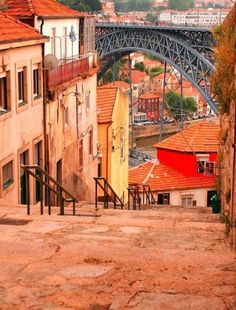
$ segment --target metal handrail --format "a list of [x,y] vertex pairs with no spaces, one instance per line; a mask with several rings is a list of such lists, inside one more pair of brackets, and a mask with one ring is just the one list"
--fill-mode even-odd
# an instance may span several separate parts
[[128,187],[128,208],[130,211],[130,195],[133,199],[133,210],[136,210],[137,208],[137,204],[138,202],[139,211],[141,208],[141,201],[142,201],[141,197],[139,193],[139,190],[138,185],[131,185],[131,187]]
[[[148,184],[144,184],[146,185],[143,185],[143,204],[148,201],[148,204],[155,204],[156,202],[150,187]],[[146,196],[146,201],[145,199]]]
[[[108,182],[104,177],[94,177],[95,183],[95,206],[97,210],[98,199],[98,195],[97,188],[98,185],[103,191],[104,197],[104,208],[107,208],[108,210],[108,201],[109,197],[111,198],[114,205],[114,209],[116,209],[116,208],[119,204],[122,210],[124,208],[124,204],[115,192],[111,185]],[[101,181],[101,179],[104,183],[104,185],[103,185],[98,181]],[[111,193],[110,195],[108,191],[110,188]],[[111,196],[113,195],[114,197]]]
[[[27,214],[30,215],[30,200],[29,179],[29,175],[33,176],[35,180],[39,182],[40,183],[40,187],[41,205],[41,216],[43,213],[43,185],[48,191],[49,189],[48,195],[49,193],[48,206],[48,212],[49,216],[51,213],[51,209],[50,194],[51,190],[58,198],[60,206],[60,215],[64,215],[64,206],[65,202],[72,202],[73,204],[73,215],[75,215],[75,205],[79,201],[71,194],[58,182],[54,179],[44,170],[39,166],[37,165],[22,165],[21,168],[25,170],[26,174],[26,184],[27,206]],[[50,181],[56,185],[58,190],[57,190],[49,184],[49,180]],[[33,169],[39,172],[39,176],[31,170]],[[67,195],[70,199],[63,197],[63,193]],[[45,179],[44,181],[43,177],[44,175]]]

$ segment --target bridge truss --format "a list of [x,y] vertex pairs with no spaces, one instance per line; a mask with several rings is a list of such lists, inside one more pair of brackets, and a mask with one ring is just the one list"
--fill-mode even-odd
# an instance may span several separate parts
[[193,85],[205,99],[215,114],[217,114],[217,106],[212,95],[210,85],[210,77],[214,70],[214,65],[212,61],[212,51],[214,44],[214,40],[210,31],[199,29],[172,28],[162,27],[155,27],[124,25],[98,25],[97,26],[96,46],[100,60],[102,61],[98,78],[101,78],[109,67],[117,60],[134,51],[140,51],[147,52],[163,61],[168,63],[177,69],[186,79],[190,81]]

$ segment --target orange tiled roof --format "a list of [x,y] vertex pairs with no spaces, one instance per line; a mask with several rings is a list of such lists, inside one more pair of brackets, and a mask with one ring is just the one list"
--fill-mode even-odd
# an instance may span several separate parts
[[141,185],[146,184],[150,186],[152,191],[159,191],[187,189],[210,187],[215,186],[215,176],[208,176],[202,175],[194,177],[187,176],[177,171],[170,167],[158,162],[158,160],[154,160],[133,168],[129,168],[129,184],[137,184]]
[[22,41],[39,39],[46,38],[40,34],[36,30],[17,20],[16,20],[9,16],[5,14],[0,13],[0,44],[16,41]]
[[97,87],[97,99],[98,119],[98,123],[104,123],[111,122],[112,118],[112,115],[116,99],[118,88],[113,87],[107,88],[103,87],[99,87],[98,89]]
[[204,122],[199,122],[189,126],[180,133],[175,134],[159,143],[153,145],[158,148],[162,148],[166,149],[179,151],[184,152],[217,152],[219,147],[219,132],[220,130],[218,122],[208,121],[202,121]]
[[127,83],[123,81],[113,81],[115,82],[111,82],[107,84],[101,86],[102,88],[106,88],[109,87],[107,88],[113,87],[123,89],[129,89],[130,87],[131,86]]
[[48,16],[55,17],[55,16],[60,17],[77,17],[84,16],[85,14],[75,10],[73,10],[55,0],[6,0],[7,7],[6,12],[10,15],[16,17],[31,16],[35,15],[40,16],[44,16],[44,17]]
[[137,84],[141,82],[141,81],[145,79],[146,75],[146,73],[144,72],[142,72],[138,70],[132,70],[131,73],[131,78],[133,83]]
[[147,93],[149,92],[145,93],[138,98],[141,99],[155,99],[159,98],[158,95],[153,93]]

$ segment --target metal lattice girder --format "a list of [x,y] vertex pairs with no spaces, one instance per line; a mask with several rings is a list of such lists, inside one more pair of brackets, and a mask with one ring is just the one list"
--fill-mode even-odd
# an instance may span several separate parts
[[[133,51],[142,51],[147,52],[170,64],[178,70],[185,78],[189,80],[205,99],[210,106],[213,112],[217,114],[217,107],[211,94],[209,77],[214,70],[214,65],[203,55],[183,40],[170,36],[158,31],[139,26],[138,28],[128,28],[126,27],[123,29],[119,27],[113,32],[108,31],[98,34],[96,41],[96,47],[101,60],[111,56],[120,58],[119,54],[129,53]],[[106,72],[101,70],[100,77]],[[107,66],[103,66],[102,69],[107,69]]]

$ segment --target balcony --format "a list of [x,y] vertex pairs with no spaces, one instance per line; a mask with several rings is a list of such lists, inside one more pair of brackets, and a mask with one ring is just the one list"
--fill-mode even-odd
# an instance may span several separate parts
[[49,89],[55,87],[71,80],[88,72],[91,66],[89,56],[86,57],[77,59],[77,60],[72,61],[64,63],[60,65],[55,69],[51,70],[48,71],[47,78],[47,88]]

